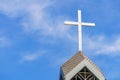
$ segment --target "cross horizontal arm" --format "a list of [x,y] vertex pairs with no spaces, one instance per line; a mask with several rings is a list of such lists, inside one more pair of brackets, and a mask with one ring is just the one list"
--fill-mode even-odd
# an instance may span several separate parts
[[65,21],[64,24],[67,25],[71,25],[78,26],[78,24],[81,24],[83,26],[95,26],[95,23],[87,23],[83,22],[81,23],[69,21]]
[[71,25],[78,26],[78,22],[66,21],[65,20],[64,24],[69,25]]
[[95,23],[88,23],[82,22],[82,26],[95,26]]

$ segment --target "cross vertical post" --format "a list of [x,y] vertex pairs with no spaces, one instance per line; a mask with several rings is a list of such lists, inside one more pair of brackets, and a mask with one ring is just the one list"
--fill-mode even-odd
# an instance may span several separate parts
[[81,10],[78,10],[78,22],[69,21],[65,21],[64,24],[69,25],[79,26],[78,27],[78,50],[81,51],[82,51],[82,26],[95,26],[95,23],[88,23],[82,22],[81,14]]
[[81,12],[82,11],[78,10],[78,50],[81,51],[82,51],[82,32],[81,19]]

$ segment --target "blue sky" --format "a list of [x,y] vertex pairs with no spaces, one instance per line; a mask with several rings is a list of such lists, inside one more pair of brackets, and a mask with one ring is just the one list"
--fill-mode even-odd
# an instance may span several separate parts
[[61,65],[73,55],[77,52],[77,27],[71,26],[65,26],[63,21],[68,20],[77,21],[77,9],[82,10],[82,21],[87,22],[94,22],[97,26],[93,28],[87,27],[83,27],[83,52],[94,62],[98,65],[103,72],[107,80],[120,80],[120,53],[120,19],[120,6],[119,8],[120,0],[61,0],[63,1],[57,0],[11,0],[13,1],[7,0],[0,0],[0,80],[59,80],[59,70]]

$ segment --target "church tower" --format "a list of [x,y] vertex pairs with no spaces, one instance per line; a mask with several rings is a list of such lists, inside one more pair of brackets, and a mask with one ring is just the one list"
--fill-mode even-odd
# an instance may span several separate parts
[[69,25],[73,25],[78,26],[78,49],[79,49],[77,53],[73,56],[66,62],[61,66],[60,71],[60,76],[59,80],[106,80],[102,72],[90,59],[86,56],[85,55],[82,51],[82,26],[95,26],[95,24],[93,23],[89,23],[81,22],[81,12],[82,11],[78,10],[78,22],[66,21],[65,20],[65,24]]

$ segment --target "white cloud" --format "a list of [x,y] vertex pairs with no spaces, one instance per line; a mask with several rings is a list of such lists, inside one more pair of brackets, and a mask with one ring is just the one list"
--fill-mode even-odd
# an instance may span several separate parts
[[109,54],[107,55],[111,54],[114,55],[118,55],[120,51],[120,36],[118,36],[110,38],[106,37],[103,35],[98,35],[100,36],[91,37],[93,38],[86,37],[84,42],[85,48],[85,49],[89,50],[93,50],[95,53],[100,54]]
[[6,0],[2,1],[0,1],[0,11],[5,14],[9,16],[19,16],[19,14],[23,14],[28,11],[31,7],[32,6],[35,4],[37,4],[41,7],[37,9],[39,10],[40,9],[43,9],[50,4],[49,0],[47,0],[44,2],[41,0],[29,0],[31,1],[27,0],[14,0],[12,1]]
[[20,61],[20,63],[32,61],[34,61],[38,59],[44,55],[46,53],[44,52],[40,51],[42,52],[30,53],[29,53],[22,55],[22,57]]
[[24,55],[23,58],[24,61],[32,61],[36,59],[37,59],[38,56],[34,54],[26,54],[28,55]]
[[0,47],[5,47],[9,46],[11,42],[8,38],[4,37],[0,37]]
[[49,0],[44,1],[38,0],[30,0],[32,1],[26,0],[27,1],[21,0],[13,0],[12,2],[8,0],[6,0],[0,3],[0,13],[1,11],[4,15],[5,14],[10,17],[15,18],[21,16],[22,16],[21,25],[23,26],[23,30],[28,33],[28,32],[30,33],[34,33],[40,35],[50,36],[57,37],[66,37],[72,39],[73,39],[71,35],[68,32],[69,27],[65,27],[64,24],[64,16],[57,16],[53,18],[52,16],[51,18],[51,15],[52,13],[48,11],[48,8],[52,6],[57,7],[55,6],[54,5],[54,0],[53,1]]

